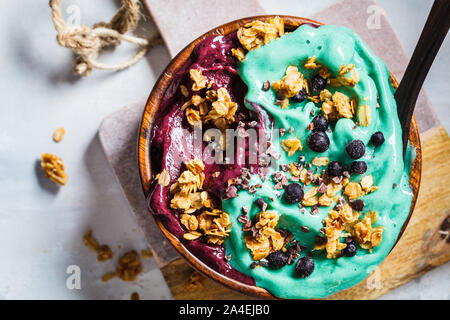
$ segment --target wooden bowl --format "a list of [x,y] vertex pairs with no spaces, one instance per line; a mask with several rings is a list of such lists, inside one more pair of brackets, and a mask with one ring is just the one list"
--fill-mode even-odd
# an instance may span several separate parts
[[[215,35],[226,35],[236,31],[242,26],[254,20],[275,17],[274,15],[265,15],[245,18],[230,22],[213,29],[196,39],[183,49],[169,64],[159,78],[154,86],[146,105],[143,116],[141,121],[138,145],[138,160],[141,180],[144,193],[147,198],[149,193],[152,177],[150,153],[150,143],[149,139],[153,121],[158,110],[161,101],[174,76],[177,72],[185,63],[190,56],[192,51],[197,44],[207,37]],[[230,288],[246,294],[262,298],[277,298],[265,289],[257,286],[248,285],[227,277],[217,272],[209,267],[189,252],[179,240],[179,239],[169,232],[158,218],[155,218],[157,224],[165,236],[180,254],[198,271],[212,279]],[[403,233],[408,223],[414,209],[419,189],[421,174],[421,164],[422,160],[419,133],[414,116],[411,125],[410,137],[409,138],[412,145],[416,147],[416,158],[413,163],[410,178],[410,184],[414,194],[410,213],[400,232],[397,243]],[[323,23],[308,19],[290,16],[281,16],[284,20],[286,30],[292,30],[303,24],[308,23],[319,25],[323,25]],[[398,83],[391,73],[392,84],[397,88]]]

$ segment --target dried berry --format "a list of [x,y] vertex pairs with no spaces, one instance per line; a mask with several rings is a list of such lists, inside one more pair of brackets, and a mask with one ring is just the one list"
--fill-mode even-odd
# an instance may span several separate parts
[[356,139],[349,142],[346,147],[346,151],[349,156],[353,159],[358,159],[365,155],[365,146],[363,142],[360,140]]
[[382,132],[378,131],[372,135],[371,140],[372,144],[376,147],[381,146],[385,141],[385,140],[384,136]]
[[310,149],[316,152],[321,153],[326,151],[329,147],[330,142],[328,137],[324,132],[320,131],[314,131],[309,135],[307,139],[307,143]]
[[329,176],[331,176],[338,177],[343,175],[343,168],[341,163],[337,161],[333,161],[328,164],[327,172]]
[[328,120],[322,115],[318,115],[313,119],[314,129],[316,131],[326,131],[328,127]]
[[267,259],[269,267],[273,268],[274,269],[279,269],[283,267],[287,264],[289,258],[287,254],[279,250],[278,250],[269,254],[266,259]]
[[350,171],[352,172],[350,173],[360,174],[364,174],[367,170],[367,166],[366,162],[362,161],[354,161],[351,165]]
[[312,258],[308,256],[299,259],[296,264],[295,266],[295,270],[298,276],[302,278],[305,278],[309,276],[314,270],[314,262]]
[[325,89],[327,82],[327,80],[323,78],[319,75],[316,75],[312,77],[311,82],[311,88],[313,92],[318,93]]
[[296,95],[292,97],[293,102],[300,103],[304,101],[306,99],[307,95],[305,90],[304,88],[298,92]]
[[346,249],[345,247],[343,251],[343,252],[346,257],[352,257],[356,255],[357,251],[357,247],[354,241],[351,242],[347,243]]
[[304,192],[301,185],[297,183],[291,183],[286,186],[284,196],[285,200],[289,203],[298,203],[303,199],[304,193]]

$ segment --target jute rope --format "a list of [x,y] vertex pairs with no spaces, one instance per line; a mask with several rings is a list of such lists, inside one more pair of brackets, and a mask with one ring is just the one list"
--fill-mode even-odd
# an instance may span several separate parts
[[[121,7],[109,23],[102,22],[95,24],[92,28],[84,25],[67,25],[63,19],[61,11],[61,0],[50,0],[49,4],[52,11],[52,20],[58,34],[56,38],[59,45],[71,49],[77,56],[73,64],[73,73],[83,76],[88,76],[93,69],[110,70],[120,70],[131,66],[138,62],[146,53],[148,49],[162,43],[162,41],[159,35],[151,39],[145,39],[124,34],[128,31],[133,31],[136,27],[140,18],[140,9],[139,0],[123,0]],[[96,60],[103,49],[108,46],[116,46],[120,44],[122,40],[139,46],[140,48],[134,57],[123,63],[110,65],[101,63]]]

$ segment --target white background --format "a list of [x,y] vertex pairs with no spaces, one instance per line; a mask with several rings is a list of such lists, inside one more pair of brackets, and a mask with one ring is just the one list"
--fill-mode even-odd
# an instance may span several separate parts
[[[72,53],[57,45],[47,0],[2,0],[0,4],[0,98],[0,299],[128,299],[132,291],[138,291],[142,298],[170,298],[170,294],[153,259],[144,260],[144,272],[135,283],[125,283],[115,278],[106,284],[100,281],[101,274],[113,270],[116,258],[106,263],[98,263],[95,257],[82,243],[82,236],[91,227],[101,243],[109,244],[117,256],[130,249],[145,249],[146,245],[100,147],[96,133],[103,118],[123,106],[131,103],[148,94],[159,74],[169,61],[167,50],[161,46],[154,49],[134,67],[120,72],[94,72],[89,78],[79,79],[71,74]],[[407,52],[411,54],[432,4],[432,0],[379,0],[400,38]],[[446,129],[450,130],[448,89],[449,83],[450,46],[447,38],[425,83],[432,103]],[[449,299],[450,265],[447,264],[384,296],[393,299],[430,298]],[[303,16],[307,16],[331,4],[331,0],[314,1],[308,0],[260,0],[267,12]],[[81,9],[81,22],[89,26],[98,21],[108,21],[117,8],[118,1],[102,0],[65,0],[64,7],[75,4]],[[69,176],[69,185],[59,189],[44,178],[37,165],[41,152],[56,153],[64,159]],[[66,267],[74,264],[81,267],[82,290],[70,290],[66,288]],[[125,46],[101,57],[104,62],[121,61],[134,52],[132,47]],[[53,131],[60,126],[66,127],[67,134],[63,142],[56,144],[51,139]],[[152,22],[148,21],[144,24],[147,36],[156,32]]]

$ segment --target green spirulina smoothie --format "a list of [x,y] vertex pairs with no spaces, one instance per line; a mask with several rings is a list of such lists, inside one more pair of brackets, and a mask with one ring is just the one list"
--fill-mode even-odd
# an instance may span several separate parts
[[[249,268],[253,261],[251,254],[244,241],[245,234],[237,224],[232,228],[230,237],[226,241],[226,254],[232,256],[230,263],[236,269],[254,278],[257,286],[263,287],[279,298],[321,298],[355,285],[367,277],[389,253],[395,242],[401,229],[409,214],[413,196],[409,183],[410,168],[415,155],[414,149],[409,146],[405,162],[402,157],[401,129],[398,117],[389,73],[383,61],[374,54],[357,34],[347,28],[336,26],[323,26],[316,28],[304,24],[294,31],[255,50],[249,52],[239,68],[240,75],[248,87],[246,107],[252,109],[250,102],[259,104],[272,116],[276,129],[294,127],[293,133],[287,133],[279,140],[297,137],[301,142],[304,148],[290,157],[282,148],[279,164],[287,164],[297,161],[299,156],[305,156],[307,163],[317,156],[336,160],[349,167],[352,161],[345,151],[346,144],[353,139],[360,139],[366,146],[366,154],[360,159],[367,163],[367,172],[363,175],[351,175],[351,181],[359,182],[363,176],[371,174],[375,184],[379,189],[362,197],[365,205],[363,212],[376,211],[379,217],[374,225],[384,227],[382,243],[370,252],[359,247],[356,256],[327,259],[325,250],[313,251],[315,238],[323,226],[322,221],[333,207],[319,207],[319,214],[301,213],[297,204],[289,204],[283,198],[275,196],[274,183],[269,177],[276,170],[270,169],[264,182],[255,174],[250,184],[262,183],[263,187],[253,194],[240,189],[237,197],[223,201],[223,209],[230,214],[231,221],[235,221],[242,212],[243,205],[249,207],[249,218],[254,218],[261,210],[254,205],[255,199],[264,198],[268,204],[267,210],[273,210],[280,216],[277,228],[288,229],[301,244],[309,249],[300,252],[302,257],[310,252],[315,264],[314,272],[308,277],[300,278],[295,275],[295,263],[276,270],[265,267]],[[288,66],[297,66],[304,77],[310,79],[318,70],[308,70],[303,67],[305,60],[314,55],[320,63],[328,68],[333,76],[337,75],[339,66],[354,64],[361,80],[353,87],[326,87],[332,93],[337,90],[357,99],[360,106],[363,102],[371,108],[372,120],[368,126],[355,126],[356,119],[340,118],[331,133],[326,131],[330,141],[329,150],[319,154],[309,149],[306,140],[310,132],[307,128],[313,118],[311,111],[320,114],[320,105],[307,100],[301,103],[291,102],[289,108],[283,109],[274,103],[276,98],[273,90],[263,91],[263,83],[268,79],[270,83],[282,79]],[[380,130],[385,136],[385,143],[375,148],[370,142],[371,135]],[[310,232],[301,232],[301,226],[307,226]],[[281,141],[272,141],[273,146],[279,146]],[[379,108],[377,108],[377,94],[379,98]],[[306,193],[312,184],[305,188]]]

